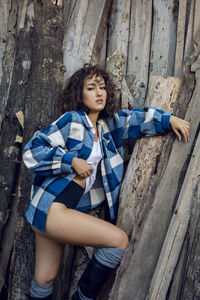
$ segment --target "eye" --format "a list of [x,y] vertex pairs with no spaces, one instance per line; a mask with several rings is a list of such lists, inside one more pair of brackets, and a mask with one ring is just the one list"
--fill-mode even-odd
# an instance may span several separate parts
[[95,89],[92,87],[88,87],[87,90],[90,91]]
[[104,90],[106,90],[106,87],[104,86],[99,87]]

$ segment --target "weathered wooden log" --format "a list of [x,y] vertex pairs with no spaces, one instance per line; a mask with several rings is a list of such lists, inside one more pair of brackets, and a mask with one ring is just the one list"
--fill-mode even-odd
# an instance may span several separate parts
[[150,71],[153,76],[159,74],[165,76],[172,76],[174,73],[174,63],[175,55],[176,41],[177,19],[176,20],[177,13],[177,9],[176,2],[172,0],[166,1],[160,0],[156,0],[158,1],[153,1],[153,28],[152,35],[151,48]]
[[[35,0],[34,7],[35,18],[38,19],[33,28],[29,33],[29,37],[31,46],[30,64],[23,64],[29,48],[19,41],[18,54],[24,49],[25,53],[22,54],[16,62],[24,69],[31,64],[31,72],[29,75],[29,80],[25,81],[26,77],[22,75],[16,68],[16,73],[13,79],[13,86],[16,80],[16,87],[17,91],[12,97],[14,103],[20,103],[19,99],[23,100],[25,119],[23,141],[23,146],[37,129],[43,128],[58,116],[55,100],[61,88],[63,79],[62,68],[62,51],[61,51],[63,36],[62,18],[60,16],[60,8],[47,1],[39,2]],[[24,217],[25,209],[29,202],[30,197],[31,175],[23,164],[20,173],[18,173],[19,183],[16,188],[16,194],[14,200],[16,207],[15,212],[10,217],[11,220],[16,221],[14,228],[15,232],[15,238],[13,244],[14,245],[10,261],[10,265],[7,271],[7,279],[6,283],[9,299],[19,299],[26,300],[34,267],[34,236]],[[12,130],[8,132],[2,132],[2,136],[6,135],[8,142],[12,134]],[[21,35],[27,33],[26,23],[20,31]],[[15,107],[11,102],[12,106],[8,109],[14,110]],[[25,100],[22,96],[26,90],[26,95]],[[18,97],[18,101],[16,101],[16,94],[21,93]],[[20,90],[20,86],[23,86],[23,91]]]
[[179,298],[175,299],[189,300],[187,299],[198,299],[200,296],[199,272],[200,264],[199,257],[200,245],[199,241],[200,231],[200,183],[198,177],[198,183],[196,191],[194,191],[194,200],[193,207],[190,224],[187,236],[187,247],[185,250],[185,267],[179,281]]
[[199,257],[199,251],[200,217],[200,206],[199,179],[198,177],[197,187],[193,194],[193,200],[190,221],[188,229],[180,255],[170,286],[167,299],[170,300],[176,300],[180,299],[183,300],[194,299],[200,297],[200,293],[198,275],[198,271],[200,266]]
[[[136,209],[133,214],[129,211],[123,216],[123,222],[119,211],[119,224],[124,223],[122,227],[130,234],[132,230],[132,235],[129,248],[118,271],[110,299],[134,299],[145,299],[148,292],[149,285],[151,280],[168,226],[170,221],[175,197],[179,182],[178,179],[192,145],[192,141],[183,146],[179,141],[175,140],[172,150],[170,144],[172,142],[170,137],[167,137],[166,144],[164,144],[160,155],[156,151],[157,161],[152,171],[150,183],[147,184],[140,175],[146,176],[144,168],[145,168],[144,159],[149,156],[149,152],[152,152],[152,148],[148,150],[148,146],[147,139],[143,141],[137,142],[134,149],[133,158],[135,154],[135,165],[130,163],[130,169],[128,168],[122,189],[121,199],[123,204],[123,199],[127,198],[132,186],[132,192],[138,191],[138,205],[141,207],[138,210],[137,205],[131,207]],[[186,119],[190,119],[190,115],[194,116],[192,131],[192,140],[194,137],[194,132],[196,131],[198,120],[197,116],[200,112],[195,112],[197,99],[193,100],[188,113]],[[182,104],[182,114],[184,110],[183,104],[190,99],[184,99],[184,94],[179,100],[179,105],[174,105],[175,114],[178,107]],[[135,153],[139,152],[138,148],[143,152],[143,147],[147,147],[141,158],[143,162],[137,161],[137,157]],[[137,169],[137,164],[140,164],[137,172],[138,176],[133,174],[131,168]],[[146,197],[142,198],[143,193],[143,189],[146,189]],[[127,278],[131,288],[126,288]],[[170,176],[172,168],[174,176]],[[132,184],[135,183],[139,183],[138,187]],[[132,228],[128,226],[129,221],[132,225]],[[149,185],[148,189],[145,185]],[[149,164],[147,159],[148,169]]]
[[192,154],[191,158],[184,181],[179,196],[169,228],[167,233],[153,277],[151,283],[149,291],[148,300],[155,300],[166,299],[167,293],[181,249],[183,243],[190,219],[194,198],[194,194],[198,188],[200,175],[200,134],[199,134],[194,150]]
[[135,101],[137,102],[137,106],[141,106],[144,104],[147,91],[148,83],[149,64],[150,50],[151,40],[152,18],[152,0],[139,1],[133,0],[131,6],[130,34],[129,41],[128,57],[127,70],[127,75],[126,79],[131,92],[133,96]]
[[[130,98],[127,94],[127,86],[125,78],[126,72],[126,66],[128,59],[128,53],[129,33],[130,13],[131,1],[129,0],[124,1],[120,0],[113,0],[110,13],[109,24],[107,52],[108,59],[107,57],[106,67],[109,72],[113,74],[113,78],[117,88],[118,98],[122,97],[121,98],[121,106],[124,108],[128,108]],[[122,80],[124,83],[123,85]]]
[[130,108],[134,109],[134,108],[138,107],[138,105],[129,88],[127,84],[127,82],[124,77],[122,80],[121,87],[121,105],[122,109],[126,109]]
[[104,32],[102,40],[102,44],[101,49],[99,53],[97,53],[97,64],[101,65],[104,68],[106,68],[106,61],[107,45],[107,27],[106,29],[105,27]]
[[21,2],[15,1],[1,1],[0,4],[0,88],[0,125],[4,115],[8,99],[10,84],[12,77],[15,56],[16,46],[16,35],[18,20],[21,14]]
[[23,135],[23,124],[19,122],[18,115],[19,111],[24,112],[28,87],[28,82],[30,74],[31,62],[30,58],[31,54],[30,41],[30,35],[24,31],[20,31],[16,47],[16,59],[13,74],[13,79],[9,91],[7,103],[6,114],[3,119],[1,131],[1,138],[0,155],[2,159],[1,163],[0,176],[1,203],[0,210],[0,238],[2,250],[0,253],[0,291],[5,281],[7,268],[10,257],[10,253],[12,248],[15,231],[16,209],[16,195],[18,187],[20,165],[21,159],[21,139]]
[[116,52],[122,54],[125,58],[126,56],[125,62],[126,64],[127,60],[128,45],[129,37],[129,25],[130,11],[131,1],[129,0],[113,0],[110,12],[109,25],[108,36],[107,57],[111,56]]
[[197,0],[195,1],[194,14],[194,21],[193,36],[193,40],[195,40],[197,36],[198,34],[199,36],[200,30],[200,2]]
[[191,0],[190,2],[189,0],[189,7],[188,12],[189,16],[188,21],[188,25],[186,31],[186,38],[184,52],[184,63],[186,63],[190,56],[192,51],[193,37],[193,32],[194,16],[194,12],[195,0]]
[[108,12],[111,4],[111,0],[105,1],[90,1],[76,1],[72,14],[67,26],[64,38],[63,47],[64,63],[67,67],[67,71],[65,75],[65,79],[72,75],[76,70],[83,66],[83,64],[88,62],[93,63],[97,63],[97,58],[103,44],[103,39],[106,26],[106,22],[108,17]]
[[121,89],[122,85],[122,81],[124,76],[125,68],[125,57],[123,54],[115,52],[113,55],[108,57],[106,63],[106,67],[107,71],[111,74],[113,82],[114,82],[116,90],[116,95],[119,101],[120,99]]
[[186,20],[187,4],[187,0],[180,0],[179,3],[178,22],[177,33],[176,50],[175,59],[174,72],[174,76],[181,77],[183,76],[183,69],[182,71],[183,65],[184,48],[185,40]]
[[184,244],[181,250],[181,255],[180,253],[179,259],[174,272],[173,277],[170,288],[168,294],[169,292],[168,300],[182,299],[181,298],[181,289],[184,279],[184,275],[183,277],[186,261],[187,263],[187,258],[186,260],[188,249],[188,239],[186,238],[184,242]]
[[[200,217],[199,219],[200,211],[200,203],[199,188],[194,195],[193,207],[188,231],[185,240],[178,263],[173,276],[172,284],[170,288],[169,295],[169,300],[180,299],[186,300],[191,299],[196,297],[200,297],[199,288],[199,282],[197,276],[200,265],[198,258],[199,248],[199,231]],[[198,36],[194,47],[195,51],[191,57],[191,63],[189,60],[190,65],[193,62],[191,69],[195,72],[196,82],[196,86],[194,96],[199,100],[199,94],[200,88],[199,84],[200,74],[200,68],[199,59],[195,60],[199,55],[199,47],[200,41]],[[198,136],[199,127],[196,134]]]
[[[166,136],[160,136],[158,137],[148,138],[138,141],[135,146],[124,180],[121,191],[119,212],[118,215],[117,225],[125,230],[128,234],[130,236],[134,227],[139,225],[144,217],[147,208],[152,200],[151,197],[147,201],[147,194],[149,191],[152,177],[156,175],[161,153],[166,142]],[[152,76],[150,80],[150,85],[147,97],[147,104],[155,106],[167,111],[173,111],[173,107],[180,90],[182,82],[180,78],[156,76]]]

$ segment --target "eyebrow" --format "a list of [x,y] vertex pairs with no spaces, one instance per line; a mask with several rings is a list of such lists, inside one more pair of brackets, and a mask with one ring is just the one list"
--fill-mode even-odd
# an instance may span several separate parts
[[86,84],[87,86],[90,85],[94,86],[98,83],[100,85],[104,85],[106,84],[102,81],[103,82],[93,82]]

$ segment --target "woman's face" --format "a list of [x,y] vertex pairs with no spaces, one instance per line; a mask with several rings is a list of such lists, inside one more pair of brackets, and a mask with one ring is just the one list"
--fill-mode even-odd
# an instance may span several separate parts
[[90,113],[98,113],[103,110],[106,104],[107,94],[105,83],[104,79],[100,76],[95,75],[91,78],[87,77],[85,78],[83,88],[82,95],[82,99],[83,103],[90,111]]

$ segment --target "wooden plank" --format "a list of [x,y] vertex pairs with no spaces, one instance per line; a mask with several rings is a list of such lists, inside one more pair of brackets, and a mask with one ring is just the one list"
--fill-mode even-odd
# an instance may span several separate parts
[[200,133],[195,146],[195,148],[192,154],[191,159],[183,184],[173,216],[166,236],[156,268],[152,279],[148,297],[146,298],[149,300],[158,300],[166,298],[167,293],[172,277],[181,249],[183,243],[190,219],[191,213],[194,197],[194,192],[197,188],[198,182],[198,178],[200,175]]
[[107,48],[107,28],[105,28],[102,40],[102,46],[100,52],[97,56],[97,63],[101,65],[104,68],[106,68],[106,64]]
[[147,0],[141,1],[133,0],[131,7],[130,33],[129,42],[128,56],[127,69],[127,78],[126,76],[127,83],[136,103],[137,101],[137,106],[141,106],[144,104],[147,91],[148,81],[149,65],[150,49],[151,39],[152,17],[152,0]]
[[[178,99],[178,103],[174,105],[174,114],[184,117],[187,107],[186,120],[191,120],[192,115],[191,132],[191,138],[189,143],[182,144],[177,138],[171,147],[173,139],[170,135],[165,137],[166,142],[160,150],[161,156],[156,152],[154,147],[148,148],[148,143],[152,141],[145,139],[142,141],[137,141],[132,156],[135,156],[135,167],[130,161],[122,189],[121,202],[125,204],[127,195],[131,193],[135,194],[138,200],[137,203],[134,197],[131,200],[136,203],[134,207],[130,202],[130,210],[123,205],[127,212],[120,221],[131,236],[129,247],[117,272],[111,295],[109,300],[120,300],[125,299],[142,300],[146,298],[151,281],[168,227],[173,209],[174,201],[178,188],[182,183],[182,171],[183,167],[187,168],[186,164],[199,123],[200,108],[198,104],[199,100],[198,91],[191,99],[192,89],[188,87],[193,85],[193,80],[190,81],[190,77],[187,77],[185,84],[182,88]],[[154,152],[157,157],[157,162],[153,161],[155,166],[150,175],[150,182],[143,181],[146,175],[144,167],[150,164],[145,156],[150,157],[150,152]],[[134,167],[137,173],[131,174],[131,167]],[[139,149],[145,152],[140,156]],[[121,213],[119,210],[119,219],[123,212],[123,208]],[[145,189],[146,196],[142,197]],[[146,146],[146,151],[142,149]],[[154,140],[158,138],[151,138]]]
[[113,53],[113,55],[108,57],[106,63],[106,67],[107,71],[111,74],[114,85],[115,83],[116,91],[116,95],[118,99],[120,99],[121,89],[123,77],[124,71],[125,73],[125,58],[123,54],[119,53],[118,54],[117,51]]
[[200,296],[200,284],[198,276],[200,265],[199,257],[200,249],[200,245],[199,241],[200,237],[200,180],[198,180],[198,185],[196,191],[194,191],[193,207],[186,239],[188,241],[187,245],[187,249],[185,255],[185,263],[181,279],[179,283],[180,287],[180,298],[176,298],[183,300],[194,299],[198,299]]
[[[46,126],[58,116],[58,112],[55,103],[62,86],[63,79],[63,75],[60,69],[62,65],[62,33],[63,25],[60,16],[60,7],[53,5],[50,1],[34,2],[35,16],[34,27],[31,32],[25,28],[20,30],[17,40],[16,58],[10,90],[7,109],[7,117],[5,120],[5,127],[2,133],[4,141],[1,150],[7,156],[5,149],[9,149],[14,150],[11,146],[17,147],[14,134],[17,129],[22,130],[22,127],[19,121],[19,115],[21,120],[21,114],[17,113],[18,119],[15,114],[16,113],[23,110],[25,117],[23,139],[23,145],[18,144],[19,152],[17,157],[14,156],[15,152],[10,150],[10,159],[6,165],[7,160],[3,159],[4,165],[4,173],[1,167],[1,171],[6,179],[11,182],[9,189],[13,188],[11,195],[7,195],[6,201],[8,218],[6,229],[4,233],[9,233],[9,237],[3,239],[5,243],[10,239],[9,243],[10,251],[7,251],[6,256],[0,259],[3,264],[8,259],[10,263],[7,268],[6,287],[10,300],[18,299],[25,300],[29,292],[30,282],[33,275],[34,263],[34,234],[24,217],[25,210],[30,201],[30,190],[32,179],[32,175],[22,162],[20,166],[21,158],[21,153],[25,144],[31,137],[34,132]],[[15,120],[18,124],[18,128],[10,122]],[[16,169],[12,175],[8,172],[12,172],[14,163]],[[32,61],[34,66],[30,68]],[[18,136],[23,134],[19,131]],[[16,119],[12,118],[14,113]],[[2,213],[6,216],[6,211]],[[1,201],[3,196],[1,192]]]
[[25,27],[25,20],[27,12],[28,4],[28,0],[24,0],[23,3],[22,11],[20,20],[19,25],[19,30]]
[[106,23],[111,2],[111,0],[96,1],[92,0],[92,1],[87,0],[85,1],[77,1],[74,8],[65,33],[63,44],[63,55],[64,63],[67,68],[65,75],[65,79],[72,75],[76,70],[83,66],[84,63],[97,63],[97,58],[102,47],[103,43],[104,32],[106,27]]
[[122,54],[127,58],[128,47],[129,37],[129,23],[130,13],[131,1],[129,0],[114,0],[112,3],[109,21],[108,41],[107,52],[107,56],[112,56],[114,52],[116,52]]
[[[127,84],[122,84],[122,80],[125,81],[126,68],[128,52],[129,36],[129,28],[131,9],[131,0],[114,0],[112,3],[110,16],[109,20],[109,24],[107,52],[107,56],[108,56],[106,68],[110,71],[114,68],[114,73],[116,73],[116,76],[114,76],[115,83],[117,84],[118,98],[122,97],[121,104],[122,108],[128,108],[128,103],[129,97],[127,97]],[[116,59],[116,55],[118,55],[118,65],[121,65],[119,72],[121,74],[120,78],[117,74],[116,61],[112,67],[111,64],[114,56]],[[124,62],[122,67],[120,61],[120,57],[123,57]]]
[[[7,91],[9,84],[9,68],[12,63],[12,59],[10,62],[6,64],[4,60],[7,53],[6,50],[6,44],[8,40],[10,43],[10,47],[12,50],[10,36],[8,32],[9,20],[9,11],[13,13],[13,11],[11,7],[11,1],[0,1],[0,88],[0,100],[1,98],[0,105],[0,128],[1,126],[1,122],[3,118],[7,102],[7,97],[8,93]],[[16,13],[15,16],[13,14],[13,18],[16,23]],[[13,43],[13,48],[15,48],[15,43]]]
[[[133,227],[136,227],[142,220],[143,215],[145,212],[149,202],[151,199],[145,200],[153,174],[154,174],[158,158],[162,150],[164,141],[167,138],[160,136],[151,138],[143,139],[137,142],[134,149],[124,180],[121,191],[120,204],[117,223],[119,227],[124,229],[129,235],[132,233]],[[146,104],[161,108],[166,111],[171,111],[175,103],[181,87],[182,79],[173,77],[155,76],[150,77],[150,84],[146,102]],[[130,185],[130,178],[133,179]]]
[[182,77],[183,75],[183,61],[184,47],[185,39],[186,21],[187,1],[188,0],[180,0],[179,3],[178,22],[177,35],[176,48],[175,61],[174,72],[174,76]]
[[121,92],[122,90],[121,97],[121,105],[122,109],[126,109],[130,107],[133,109],[137,107],[138,107],[138,105],[131,92],[129,88],[125,79],[125,78],[122,79],[122,83]]
[[193,38],[193,32],[194,14],[194,10],[195,0],[191,0],[190,2],[189,15],[189,19],[187,28],[187,32],[185,45],[184,54],[184,63],[187,62],[191,54]]
[[151,47],[151,57],[150,61],[151,67],[150,71],[153,76],[159,74],[165,76],[170,76],[174,75],[175,48],[176,46],[176,37],[177,25],[175,19],[175,15],[177,12],[174,6],[174,0],[165,1],[161,0],[153,1],[153,27]]
[[200,30],[200,1],[198,0],[195,1],[194,14],[194,20],[193,35],[193,42],[196,39],[198,34],[199,34]]
[[183,275],[185,270],[186,262],[187,264],[188,246],[188,239],[186,236],[183,247],[182,247],[178,262],[175,270],[173,276],[173,280],[172,280],[169,292],[168,300],[181,299],[182,299],[180,295],[182,290],[182,286],[184,279]]

